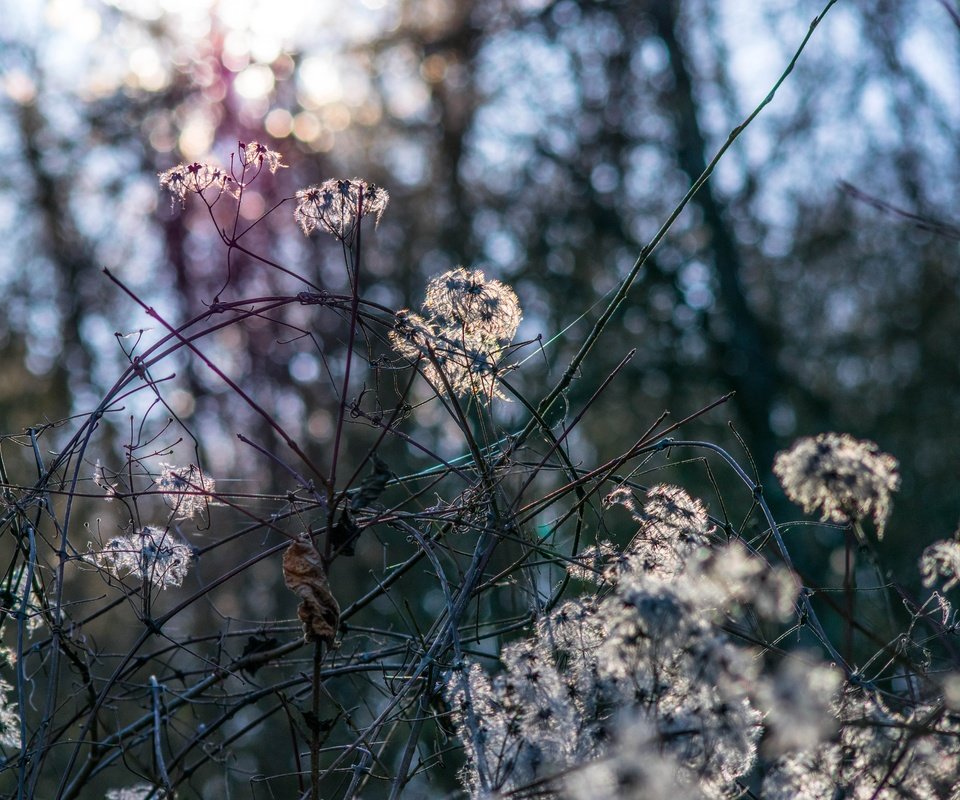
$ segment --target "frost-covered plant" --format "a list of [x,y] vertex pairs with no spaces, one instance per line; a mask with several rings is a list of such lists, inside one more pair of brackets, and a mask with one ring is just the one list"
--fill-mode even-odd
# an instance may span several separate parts
[[883,535],[891,504],[891,494],[899,488],[898,462],[894,457],[881,452],[875,443],[856,439],[847,434],[826,433],[797,440],[790,449],[777,454],[773,469],[789,498],[803,507],[805,512],[821,511],[821,520],[847,524],[872,516],[879,539]]

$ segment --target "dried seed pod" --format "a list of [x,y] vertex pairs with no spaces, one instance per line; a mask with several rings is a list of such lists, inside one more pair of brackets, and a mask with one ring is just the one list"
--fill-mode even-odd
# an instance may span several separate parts
[[320,555],[308,534],[303,533],[285,550],[283,557],[283,575],[286,586],[302,599],[297,613],[304,626],[304,637],[307,642],[321,641],[329,645],[334,641],[339,621],[340,608],[330,589]]

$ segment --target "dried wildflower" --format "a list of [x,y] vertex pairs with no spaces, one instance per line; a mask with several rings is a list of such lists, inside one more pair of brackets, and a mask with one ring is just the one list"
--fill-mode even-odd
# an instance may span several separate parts
[[108,790],[105,796],[105,800],[147,800],[148,797],[152,800],[163,800],[169,796],[165,790],[146,783],[142,783],[126,788]]
[[218,167],[198,162],[194,162],[190,164],[181,164],[158,174],[160,186],[170,192],[172,196],[172,201],[178,200],[183,203],[188,192],[201,194],[208,189],[212,189],[216,191],[218,197],[222,192],[233,193],[234,189],[234,180],[224,171]]
[[621,505],[629,511],[634,512],[636,508],[635,498],[629,486],[621,485],[607,494],[603,499],[603,506],[608,508],[617,505]]
[[254,166],[259,168],[265,165],[271,173],[276,173],[277,170],[289,166],[280,163],[282,158],[281,154],[268,148],[264,144],[254,141],[247,144],[240,142],[241,158],[243,166]]
[[[533,636],[503,648],[503,672],[490,681],[475,664],[468,669],[469,693],[464,687],[464,674],[455,670],[448,681],[447,694],[468,758],[462,777],[472,797],[517,793],[535,784],[547,797],[672,799],[679,797],[729,798],[735,782],[752,768],[764,726],[755,698],[763,698],[761,662],[753,651],[737,644],[719,626],[738,604],[762,591],[765,565],[740,546],[735,553],[711,560],[701,552],[709,541],[710,524],[702,505],[677,487],[654,487],[644,508],[633,512],[647,538],[677,546],[684,556],[668,569],[645,569],[642,562],[626,563],[605,595],[564,602],[538,622]],[[726,586],[714,572],[739,563],[734,581]],[[607,564],[616,554],[608,542],[591,553]],[[618,490],[609,501],[635,506],[630,491]],[[753,581],[762,587],[754,591],[745,586]]]
[[295,220],[306,236],[318,229],[328,232],[341,241],[349,240],[359,219],[372,214],[378,224],[388,204],[389,196],[385,189],[357,178],[351,180],[331,179],[320,184],[296,191]]
[[[618,487],[604,498],[605,506],[622,505],[632,512],[633,519],[639,523],[639,529],[623,553],[624,562],[617,569],[638,570],[666,578],[677,574],[682,568],[688,556],[698,548],[706,544],[712,528],[702,502],[692,497],[681,488],[667,485],[657,485],[648,490],[648,500],[641,511],[637,511],[633,494],[627,487]],[[606,575],[608,581],[614,576]]]
[[956,798],[960,792],[960,717],[935,706],[921,705],[899,711],[888,709],[878,696],[855,688],[848,688],[839,702],[836,714],[840,728],[838,740],[786,756],[772,768],[763,782],[763,796],[775,800],[818,800],[823,797],[870,798],[874,800],[899,800],[903,798]]
[[891,503],[891,493],[899,489],[898,461],[893,457],[880,451],[875,442],[856,440],[847,434],[825,433],[813,438],[801,438],[788,450],[777,454],[773,469],[789,498],[800,505],[807,514],[819,509],[822,521],[850,523],[871,516],[877,529],[878,538],[882,538]]
[[939,578],[947,579],[942,587],[943,591],[947,591],[960,583],[960,531],[954,540],[944,540],[936,542],[925,549],[921,556],[919,564],[924,586],[931,587]]
[[188,570],[194,551],[189,545],[178,540],[172,532],[158,527],[147,526],[132,534],[112,538],[99,550],[88,553],[87,560],[118,578],[128,576],[139,579],[144,579],[162,590],[170,586],[180,586]]
[[424,309],[442,328],[448,329],[451,338],[462,336],[478,339],[486,343],[496,342],[504,346],[512,341],[521,320],[521,313],[518,299],[512,289],[499,281],[486,279],[482,270],[469,270],[459,267],[431,279],[427,288]]
[[453,394],[503,398],[496,385],[500,356],[512,341],[522,316],[518,300],[514,292],[499,281],[486,279],[480,270],[468,270],[461,267],[430,279],[422,315],[406,310],[397,311],[395,328],[390,335],[391,343],[396,350],[411,360],[420,360],[424,377],[441,394],[449,389]]
[[621,572],[629,566],[629,559],[616,545],[609,541],[603,540],[594,545],[586,548],[577,555],[574,560],[567,564],[567,571],[571,576],[580,580],[598,583],[615,583],[618,579]]
[[[840,764],[842,756],[841,748],[835,745],[826,745],[814,749],[790,753],[773,764],[764,779],[761,796],[770,800],[821,800],[834,798],[838,793]],[[840,796],[845,796],[841,791]]]
[[21,723],[20,716],[16,709],[16,704],[8,702],[7,697],[14,687],[0,677],[0,745],[10,748],[21,748]]
[[308,642],[320,641],[330,644],[334,641],[338,627],[340,610],[339,605],[330,588],[320,555],[308,534],[301,534],[285,551],[283,557],[283,574],[285,585],[301,598],[298,615],[304,626],[304,639]]
[[841,672],[834,666],[816,663],[807,663],[794,656],[783,661],[773,679],[761,681],[758,685],[759,704],[764,708],[767,736],[764,741],[764,752],[769,758],[792,752],[809,750],[829,740],[836,729],[835,702],[843,680]]
[[645,717],[620,715],[625,718],[617,720],[615,739],[606,757],[570,771],[563,781],[564,797],[570,800],[698,800],[704,796],[696,788],[695,783],[685,778],[684,770],[671,753],[665,752],[656,731]]
[[789,570],[779,567],[773,567],[749,552],[743,544],[735,540],[720,549],[704,551],[689,566],[687,572],[698,575],[696,583],[703,605],[722,608],[738,605],[750,605],[762,619],[785,621],[795,610],[795,605],[800,586],[795,576]]
[[116,489],[119,484],[110,482],[106,475],[105,471],[99,459],[96,463],[93,478],[94,483],[105,492],[105,501],[110,502],[116,497],[117,493]]
[[215,480],[203,474],[197,466],[180,467],[170,464],[161,462],[159,466],[161,471],[156,481],[156,487],[163,494],[166,501],[175,512],[178,519],[187,519],[197,516],[202,516],[206,509],[211,503],[210,498],[215,490]]
[[929,705],[920,705],[895,711],[887,707],[878,695],[856,689],[848,689],[841,702],[838,714],[840,725],[840,742],[845,757],[841,760],[838,784],[849,788],[846,796],[893,800],[901,798],[920,798],[957,797],[960,789],[960,719],[953,713],[940,711]]

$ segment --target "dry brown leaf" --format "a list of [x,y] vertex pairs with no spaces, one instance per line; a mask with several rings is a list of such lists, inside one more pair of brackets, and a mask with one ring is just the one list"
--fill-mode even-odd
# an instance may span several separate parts
[[308,534],[301,534],[285,551],[283,557],[283,575],[286,586],[302,599],[297,613],[304,626],[304,637],[307,642],[321,641],[329,645],[334,641],[338,626],[340,610],[338,603],[331,591],[320,555]]

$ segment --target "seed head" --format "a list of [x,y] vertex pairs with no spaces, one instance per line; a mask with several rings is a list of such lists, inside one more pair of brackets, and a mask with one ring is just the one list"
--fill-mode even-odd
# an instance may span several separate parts
[[240,142],[241,159],[243,166],[252,166],[258,169],[265,165],[273,175],[279,168],[285,168],[289,165],[280,164],[282,158],[281,154],[268,148],[264,144],[254,141],[247,144]]
[[183,203],[188,192],[200,194],[209,189],[213,190],[218,196],[225,191],[231,195],[234,191],[234,181],[227,173],[220,168],[199,162],[178,165],[158,174],[160,186],[171,193],[172,201],[178,200]]
[[920,561],[920,569],[924,586],[930,587],[941,578],[945,579],[942,589],[948,591],[960,582],[960,540],[956,539],[939,541],[929,546],[923,551]]
[[145,579],[160,589],[170,586],[180,587],[194,553],[190,546],[178,540],[172,532],[159,527],[148,526],[129,535],[115,537],[107,542],[99,551],[91,551],[87,556],[87,560],[118,578],[128,576],[138,579]]
[[331,179],[320,184],[299,190],[296,194],[295,220],[306,236],[318,229],[328,232],[340,241],[346,241],[351,237],[359,219],[372,214],[378,225],[389,201],[387,190],[358,178],[350,180],[340,179]]
[[408,359],[420,361],[422,374],[441,395],[449,389],[455,394],[489,398],[504,397],[497,387],[500,358],[513,339],[522,316],[518,299],[512,289],[499,281],[486,279],[482,271],[459,267],[430,279],[421,315],[407,310],[397,311],[395,327],[390,336],[393,347]]
[[856,439],[847,434],[825,433],[814,438],[808,437],[796,441],[792,447],[776,456],[773,469],[789,498],[800,505],[807,514],[819,510],[823,521],[851,523],[869,516],[873,519],[879,538],[882,538],[891,503],[891,493],[899,488],[898,462],[894,457],[881,452],[875,443]]
[[192,464],[187,467],[181,467],[161,462],[159,466],[161,470],[155,486],[164,494],[164,498],[175,511],[178,519],[185,519],[203,515],[210,502],[210,497],[216,489],[214,479],[202,473],[198,467]]

